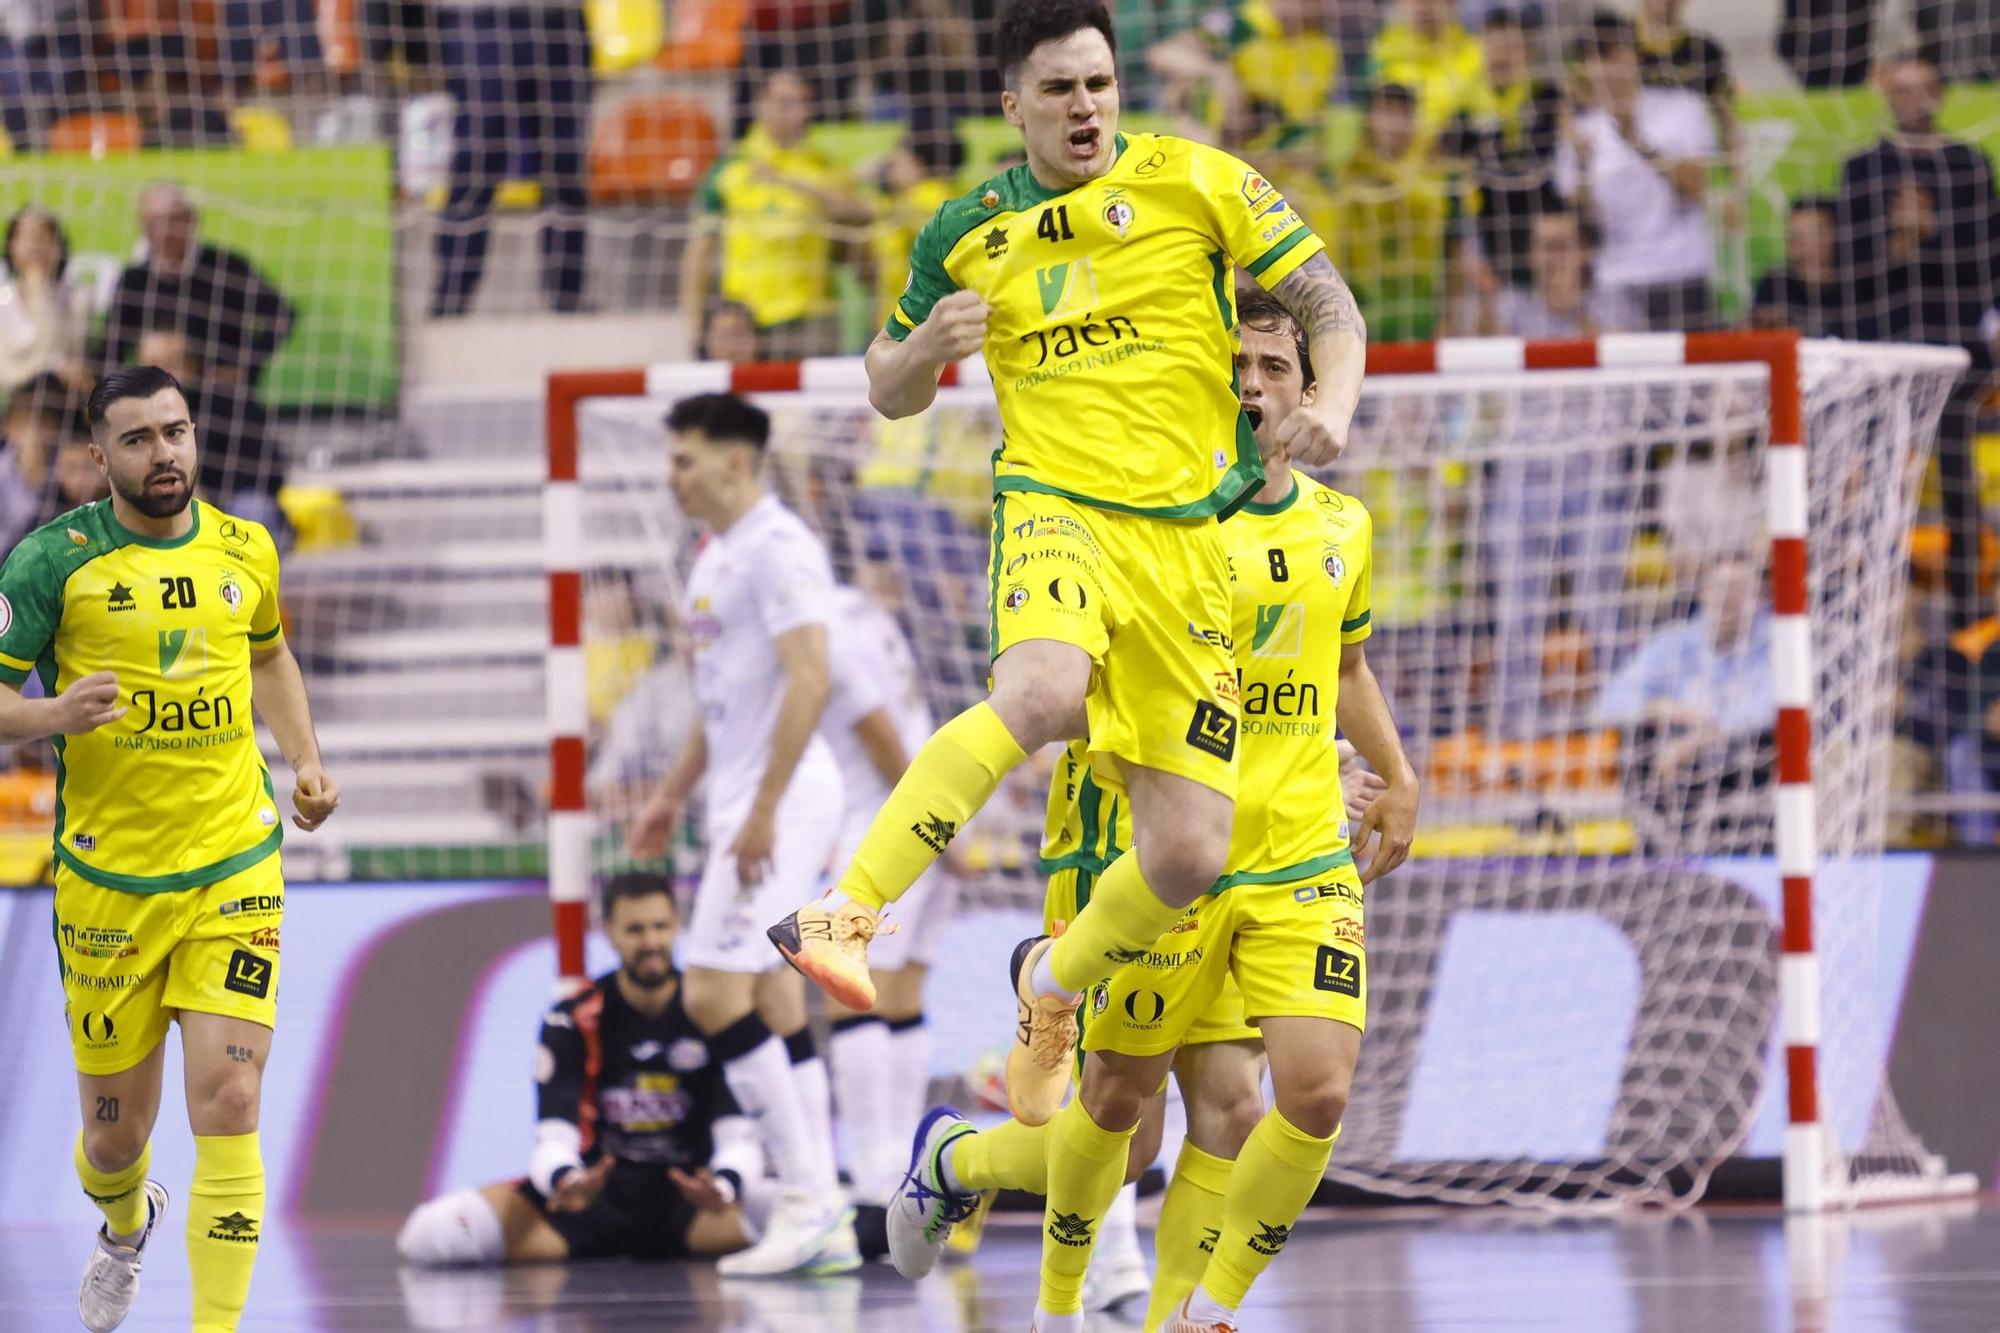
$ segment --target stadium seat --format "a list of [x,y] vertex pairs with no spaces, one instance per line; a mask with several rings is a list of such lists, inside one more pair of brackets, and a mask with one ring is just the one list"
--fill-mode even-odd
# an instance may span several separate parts
[[657,0],[587,0],[585,11],[591,42],[593,71],[600,76],[617,74],[654,59],[664,41],[662,7]]
[[1433,746],[1426,772],[1426,786],[1440,795],[1460,796],[1497,792],[1544,795],[1560,792],[1615,791],[1618,781],[1619,732],[1607,730],[1518,740],[1490,738],[1475,729],[1459,735],[1441,738]]
[[136,116],[125,113],[92,113],[67,116],[54,122],[49,129],[48,149],[51,154],[86,154],[93,157],[137,151],[141,146],[143,137],[142,124]]
[[746,7],[743,0],[684,0],[673,7],[662,45],[652,62],[658,69],[681,72],[734,70],[741,64]]
[[709,112],[694,102],[674,96],[648,96],[631,99],[600,119],[594,131],[590,157],[590,198],[598,203],[640,203],[682,199],[692,194],[718,155],[718,135]]
[[[1910,558],[1913,575],[1925,586],[1942,587],[1950,540],[1948,531],[1942,523],[1919,523],[1912,529]],[[2000,539],[1991,529],[1981,530],[1978,576],[1981,589],[1990,589],[1996,573],[2000,573]]]
[[349,75],[359,73],[362,67],[362,47],[357,24],[358,0],[322,0],[316,6],[316,26],[325,65],[335,75]]
[[908,134],[907,127],[898,121],[838,121],[813,126],[808,135],[809,143],[841,169],[853,172],[870,160],[882,157]]
[[242,147],[253,152],[289,152],[294,146],[294,139],[290,123],[282,114],[267,107],[237,106],[230,111],[231,125]]
[[287,484],[279,489],[277,501],[294,531],[297,552],[335,549],[354,545],[360,536],[358,526],[340,491],[330,487]]

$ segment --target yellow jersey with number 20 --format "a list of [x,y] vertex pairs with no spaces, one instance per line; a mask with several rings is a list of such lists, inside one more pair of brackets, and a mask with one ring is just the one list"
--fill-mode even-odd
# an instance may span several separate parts
[[1046,492],[1102,508],[1182,520],[1228,513],[1262,482],[1258,449],[1240,409],[1234,373],[1236,268],[1245,269],[1268,289],[1325,248],[1275,188],[1255,170],[1227,153],[1178,137],[1141,134],[1117,136],[1117,156],[1105,175],[1068,191],[1045,190],[1024,164],[945,204],[915,238],[908,284],[886,323],[889,337],[903,339],[952,291],[976,291],[991,308],[984,351],[1003,425],[1003,443],[995,459],[995,489]]
[[242,872],[279,849],[283,832],[270,777],[257,744],[251,706],[251,651],[280,641],[278,559],[265,528],[194,501],[190,532],[162,542],[125,529],[104,499],[71,511],[23,538],[0,568],[0,679],[19,684],[33,671],[51,698],[82,677],[108,670],[117,674],[123,717],[81,735],[53,738],[59,765],[54,853],[58,863],[100,887],[143,894],[204,886]]

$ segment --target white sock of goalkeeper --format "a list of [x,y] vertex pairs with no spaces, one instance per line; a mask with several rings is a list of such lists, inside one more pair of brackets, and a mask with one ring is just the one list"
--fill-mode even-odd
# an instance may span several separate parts
[[785,1036],[783,1040],[807,1129],[815,1149],[837,1184],[837,1163],[832,1123],[832,1096],[829,1071],[809,1027]]
[[902,1144],[895,1137],[896,1127],[889,1114],[894,1096],[891,1037],[885,1021],[873,1015],[851,1015],[833,1022],[829,1052],[842,1163],[850,1176],[858,1201],[882,1204],[884,1188],[892,1191],[901,1172]]
[[831,1197],[838,1184],[830,1148],[814,1140],[783,1043],[770,1030],[761,1017],[752,1012],[710,1039],[710,1049],[722,1063],[725,1080],[739,1107],[756,1122],[778,1178],[788,1187],[819,1191]]
[[931,1036],[924,1014],[891,1020],[887,1024],[890,1037],[892,1075],[890,1081],[889,1125],[891,1142],[898,1145],[898,1174],[907,1152],[900,1147],[909,1141],[923,1115],[929,1108]]

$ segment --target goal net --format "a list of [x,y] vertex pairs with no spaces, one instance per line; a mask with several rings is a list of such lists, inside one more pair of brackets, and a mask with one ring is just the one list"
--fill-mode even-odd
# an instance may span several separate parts
[[[1784,1154],[1792,1202],[1817,1207],[1943,1182],[1887,1088],[1880,943],[1891,712],[1911,521],[1930,439],[1959,358],[1947,352],[1810,343],[1794,362],[1789,339],[1722,336],[1377,348],[1350,448],[1324,479],[1365,501],[1375,518],[1375,633],[1367,647],[1426,788],[1416,858],[1370,893],[1371,1030],[1331,1178],[1374,1191],[1423,1198],[1578,1206],[1695,1200],[1730,1156]],[[933,715],[944,719],[981,696],[987,663],[989,464],[998,422],[976,364],[919,418],[886,423],[869,410],[857,362],[782,366],[676,365],[551,380],[552,477],[548,535],[558,645],[573,601],[577,649],[552,649],[551,705],[556,745],[551,887],[578,927],[589,873],[620,865],[619,824],[695,723],[678,647],[684,580],[697,538],[666,489],[664,409],[684,393],[735,386],[773,413],[770,483],[826,540],[839,576],[890,609],[910,641]],[[1028,764],[966,835],[969,913],[1039,911],[1035,856],[1047,767]],[[1798,534],[1807,534],[1802,609],[1782,591],[1798,574]],[[1806,467],[1772,428],[1795,435],[1802,406]]]

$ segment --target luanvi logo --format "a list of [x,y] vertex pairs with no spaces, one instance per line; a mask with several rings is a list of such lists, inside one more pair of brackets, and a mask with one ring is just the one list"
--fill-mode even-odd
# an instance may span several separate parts
[[1267,1256],[1275,1256],[1287,1243],[1291,1229],[1288,1225],[1272,1225],[1264,1222],[1260,1219],[1257,1224],[1260,1229],[1260,1234],[1248,1238],[1247,1243],[1249,1248],[1258,1253]]
[[257,1219],[249,1217],[237,1210],[227,1215],[215,1216],[207,1234],[208,1239],[236,1243],[256,1244],[259,1239]]
[[1080,1247],[1092,1245],[1094,1239],[1093,1235],[1094,1219],[1086,1219],[1075,1213],[1058,1212],[1051,1217],[1047,1229],[1048,1237],[1058,1244],[1069,1247]]
[[911,831],[935,853],[942,855],[955,835],[957,828],[956,823],[927,812],[924,818],[911,826]]

